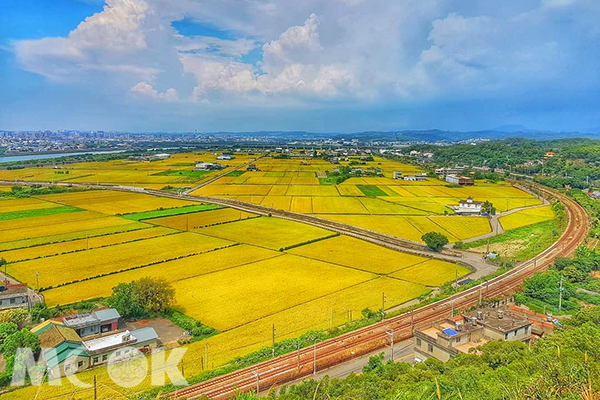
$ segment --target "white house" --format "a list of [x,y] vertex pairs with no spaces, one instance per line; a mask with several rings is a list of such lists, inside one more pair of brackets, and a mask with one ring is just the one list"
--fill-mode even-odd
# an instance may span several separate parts
[[219,156],[218,155],[217,160],[232,160],[232,156],[230,155],[223,154]]
[[393,179],[403,179],[403,175],[402,171],[394,171],[393,174]]
[[155,154],[151,156],[150,157],[151,160],[165,160],[170,158],[172,156],[169,154],[165,153],[161,153],[159,154]]
[[468,215],[476,215],[481,214],[482,210],[482,203],[473,200],[473,198],[469,196],[467,200],[460,200],[458,206],[448,206],[453,209],[454,209],[457,214]]

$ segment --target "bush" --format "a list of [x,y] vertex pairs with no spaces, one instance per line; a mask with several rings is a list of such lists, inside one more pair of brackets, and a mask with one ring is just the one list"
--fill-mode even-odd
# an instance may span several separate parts
[[428,232],[422,236],[422,239],[431,250],[438,252],[442,250],[445,245],[449,243],[448,238],[444,235],[438,232]]

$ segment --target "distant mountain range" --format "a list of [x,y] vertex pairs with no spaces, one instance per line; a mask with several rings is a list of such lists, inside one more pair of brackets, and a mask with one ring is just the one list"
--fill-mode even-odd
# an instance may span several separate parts
[[520,125],[505,125],[493,129],[487,130],[465,132],[434,129],[426,130],[378,131],[370,131],[350,133],[327,133],[296,131],[267,131],[245,132],[212,132],[216,134],[228,134],[236,136],[267,137],[275,137],[291,139],[325,139],[330,138],[338,140],[345,140],[358,139],[362,141],[441,142],[455,142],[479,139],[493,140],[511,138],[526,138],[536,140],[546,140],[566,138],[583,138],[600,139],[600,129],[590,132],[555,132],[529,129]]

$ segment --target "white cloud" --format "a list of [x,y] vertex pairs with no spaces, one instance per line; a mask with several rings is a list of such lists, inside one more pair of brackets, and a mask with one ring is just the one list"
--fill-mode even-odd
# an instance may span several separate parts
[[153,86],[146,82],[142,81],[130,88],[130,91],[137,94],[154,99],[163,100],[169,102],[174,102],[178,100],[178,95],[176,90],[172,88],[167,89],[165,92],[158,92]]
[[[499,9],[484,2],[478,7],[468,7],[458,0],[423,1],[419,0],[307,0],[299,2],[284,0],[107,0],[103,10],[85,19],[65,37],[15,41],[14,48],[18,62],[28,71],[56,80],[74,82],[81,86],[98,79],[119,94],[130,90],[138,96],[171,101],[179,96],[180,102],[209,100],[226,106],[237,99],[249,97],[264,106],[282,104],[284,99],[309,104],[320,99],[360,103],[418,101],[536,90],[538,86],[585,80],[596,86],[598,77],[593,67],[598,51],[587,51],[600,35],[596,17],[600,17],[599,3],[592,0],[543,0],[533,6],[520,2]],[[170,24],[184,18],[234,32],[235,39],[228,40],[205,36],[182,36]],[[243,62],[250,51],[263,53],[259,62]],[[590,58],[590,63],[572,63],[568,60]],[[155,87],[173,87],[161,94]]]
[[329,64],[309,63],[319,59],[319,55],[323,50],[319,40],[318,26],[319,22],[316,14],[311,14],[303,25],[290,27],[280,34],[278,38],[263,45],[263,60],[259,65],[262,73],[256,73],[251,65],[205,57],[181,56],[184,71],[194,75],[198,83],[193,92],[193,98],[197,99],[212,90],[235,92],[255,92],[264,94],[297,93],[304,95],[312,95],[335,96],[340,90],[352,84],[353,78],[351,71],[342,64]]
[[86,18],[65,38],[44,38],[40,40],[24,40],[15,42],[14,47],[18,62],[28,71],[58,80],[71,80],[90,70],[118,71],[136,75],[146,79],[157,72],[157,69],[142,65],[135,65],[136,52],[145,49],[147,45],[143,25],[149,11],[147,3],[142,0],[107,0],[103,11]]

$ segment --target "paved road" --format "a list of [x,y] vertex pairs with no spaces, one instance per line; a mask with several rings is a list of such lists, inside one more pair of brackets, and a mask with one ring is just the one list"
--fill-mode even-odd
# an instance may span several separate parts
[[492,229],[492,232],[486,234],[463,240],[464,243],[468,243],[484,239],[487,239],[498,235],[504,233],[504,230],[499,220],[501,218],[523,210],[526,210],[538,208],[546,206],[550,204],[546,199],[524,188],[520,187],[520,189],[525,191],[539,198],[542,202],[542,204],[522,207],[516,208],[502,213],[498,213],[490,218],[490,225]]

